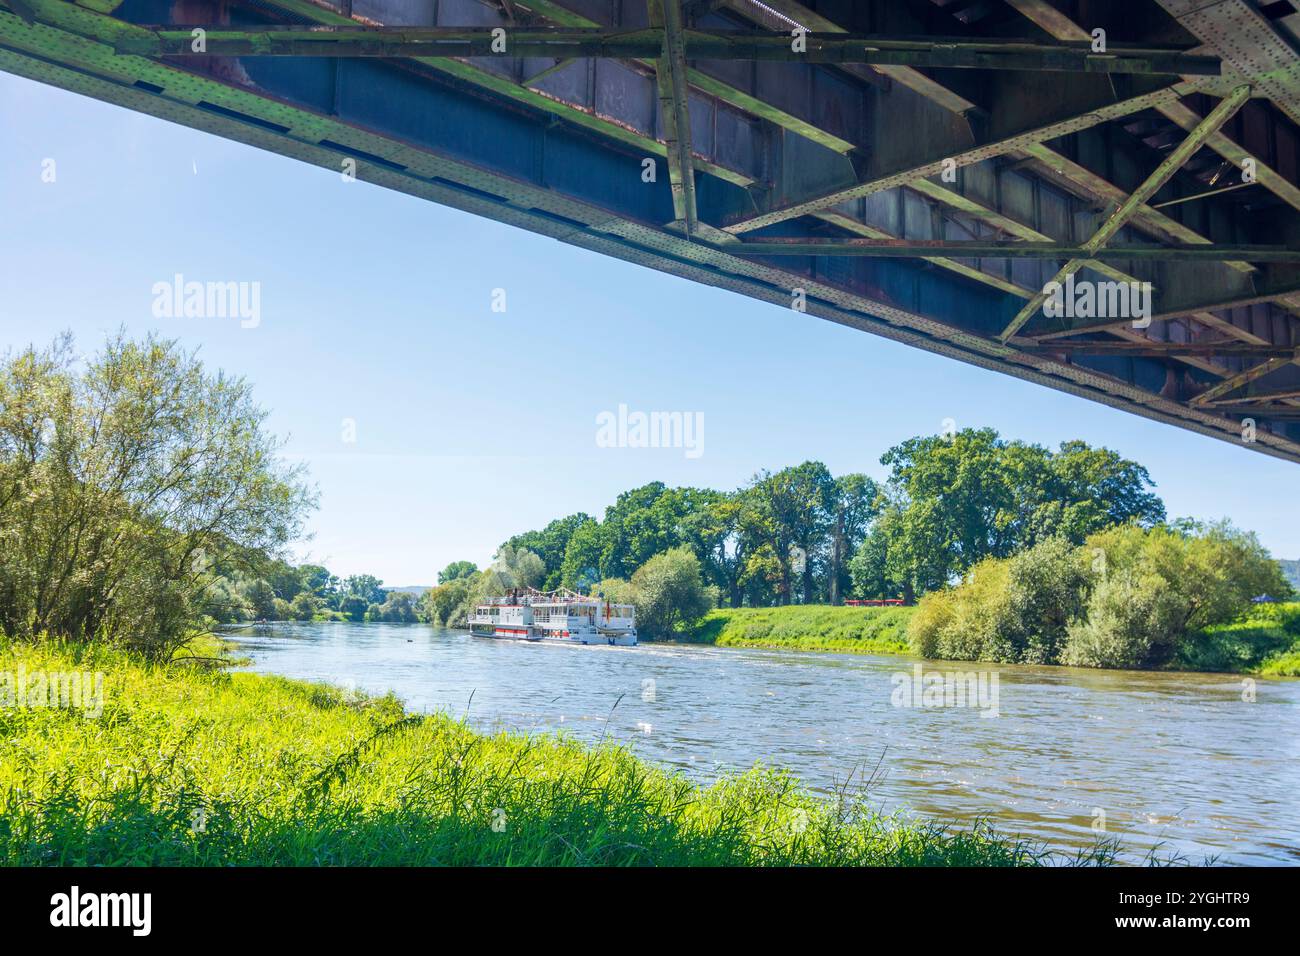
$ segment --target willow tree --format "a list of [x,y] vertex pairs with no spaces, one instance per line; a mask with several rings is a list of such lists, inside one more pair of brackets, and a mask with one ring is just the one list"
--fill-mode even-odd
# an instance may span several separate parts
[[120,333],[109,339],[100,354],[80,364],[66,335],[47,348],[32,347],[0,360],[0,628],[15,638],[49,635],[79,641],[106,640],[164,657],[201,627],[204,593],[215,581],[214,561],[220,554],[276,554],[301,533],[301,522],[315,501],[299,467],[284,463],[280,442],[265,429],[266,412],[255,404],[246,381],[207,371],[196,357],[173,342],[151,336],[136,342]]

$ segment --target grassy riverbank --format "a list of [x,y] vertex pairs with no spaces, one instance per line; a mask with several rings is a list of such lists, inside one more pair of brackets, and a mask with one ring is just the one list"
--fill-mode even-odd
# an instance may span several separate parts
[[1256,605],[1241,621],[1208,628],[1182,647],[1173,665],[1174,669],[1244,673],[1270,677],[1300,677],[1300,602]]
[[[116,651],[0,643],[0,670],[13,682],[15,673],[104,672],[103,712],[93,720],[69,707],[0,707],[0,862],[12,865],[268,865],[477,864],[498,865],[1027,865],[1046,861],[1042,852],[979,827],[956,831],[880,817],[852,800],[826,802],[810,797],[785,773],[758,769],[704,789],[643,763],[618,746],[587,747],[556,737],[485,736],[446,716],[408,716],[394,697],[352,699],[336,688],[209,668],[195,661],[152,666]],[[1100,847],[1077,861],[1110,863],[1112,852]]]
[[905,628],[914,609],[898,607],[838,607],[826,605],[794,605],[781,607],[721,609],[710,612],[699,625],[684,636],[686,641],[733,647],[757,647],[873,654],[910,654]]

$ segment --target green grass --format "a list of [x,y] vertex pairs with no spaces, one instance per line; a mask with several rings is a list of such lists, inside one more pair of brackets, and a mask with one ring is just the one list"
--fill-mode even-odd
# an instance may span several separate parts
[[1183,642],[1172,665],[1175,669],[1257,674],[1264,676],[1300,677],[1300,602],[1257,605],[1238,622],[1211,627]]
[[[681,776],[651,767],[612,744],[588,748],[568,738],[480,734],[444,715],[412,716],[393,697],[352,699],[330,687],[179,663],[153,666],[114,650],[0,643],[0,671],[103,671],[106,675],[104,712],[95,720],[67,708],[0,707],[0,862],[12,865],[404,865],[409,864],[572,865],[1030,865],[1056,860],[1037,845],[1002,838],[981,823],[957,830],[879,815],[848,795],[832,801],[815,800],[784,772],[759,768],[700,789]],[[1100,843],[1067,862],[1113,863],[1115,847]]]
[[836,607],[825,605],[793,605],[784,607],[725,609],[714,610],[683,638],[687,641],[733,647],[760,647],[872,654],[909,654],[906,632],[907,623],[914,609],[899,607]]

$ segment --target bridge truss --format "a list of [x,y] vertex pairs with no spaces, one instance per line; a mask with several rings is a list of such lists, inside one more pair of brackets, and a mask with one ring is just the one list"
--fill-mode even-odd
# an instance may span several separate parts
[[[1300,462],[1300,5],[1288,0],[544,0],[0,0],[0,69],[71,90],[512,224],[583,247],[817,316]],[[1149,290],[1147,314],[1059,314],[1054,289]]]

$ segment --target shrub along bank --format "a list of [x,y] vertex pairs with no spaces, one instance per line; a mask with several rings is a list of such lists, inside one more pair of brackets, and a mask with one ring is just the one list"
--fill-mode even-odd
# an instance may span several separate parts
[[1147,529],[1134,526],[1115,527],[1091,536],[1081,548],[1052,537],[1008,559],[985,559],[971,570],[960,585],[925,595],[907,626],[912,650],[924,657],[1117,668],[1231,670],[1278,674],[1294,671],[1299,632],[1294,606],[1254,604],[1257,596],[1291,597],[1291,591],[1278,566],[1252,536],[1224,524],[1202,526],[1191,523]]

